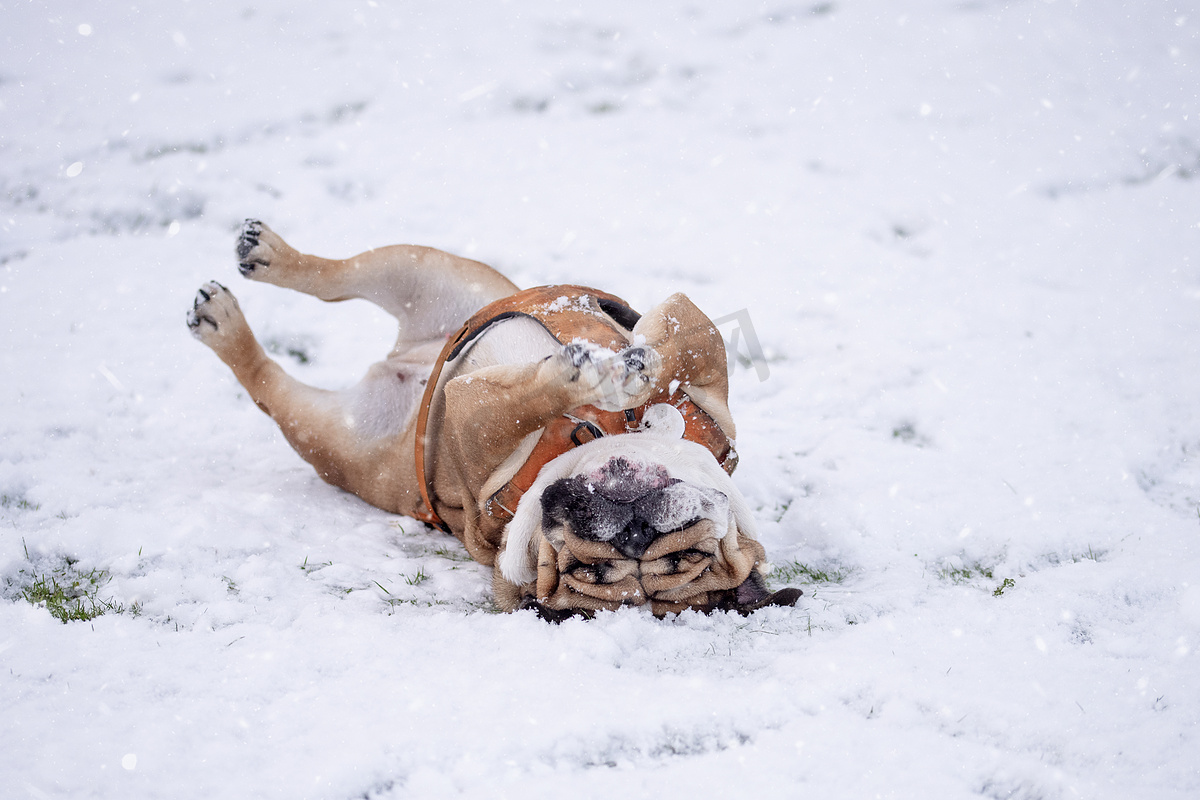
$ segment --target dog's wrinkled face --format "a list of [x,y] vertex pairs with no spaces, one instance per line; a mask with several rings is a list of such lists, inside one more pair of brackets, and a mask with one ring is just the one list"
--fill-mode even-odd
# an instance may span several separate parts
[[506,578],[534,590],[531,600],[541,609],[564,612],[615,609],[624,605],[647,606],[657,615],[687,609],[751,609],[771,600],[760,571],[766,554],[754,537],[753,522],[738,491],[707,450],[685,441],[633,434],[589,442],[561,461],[548,465],[523,499],[508,532],[507,548],[499,563]]
[[709,607],[722,599],[712,595],[735,588],[746,579],[750,564],[727,565],[720,558],[721,541],[729,532],[729,502],[724,492],[676,479],[660,464],[635,462],[617,455],[592,472],[554,481],[542,495],[542,534],[553,553],[553,564],[539,562],[539,602],[570,608],[601,608],[650,603],[655,610],[666,611],[693,605]]

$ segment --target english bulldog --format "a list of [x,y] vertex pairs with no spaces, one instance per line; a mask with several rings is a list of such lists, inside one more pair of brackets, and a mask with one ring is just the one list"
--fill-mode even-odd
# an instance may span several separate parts
[[288,442],[327,481],[386,511],[420,519],[458,537],[475,560],[492,567],[495,602],[506,612],[530,607],[549,620],[638,605],[659,616],[688,609],[752,611],[767,605],[793,605],[801,593],[793,588],[770,593],[763,576],[768,568],[751,511],[730,476],[736,463],[724,344],[713,323],[684,294],[676,294],[641,316],[615,295],[578,285],[522,290],[485,264],[426,247],[402,245],[374,249],[342,261],[301,254],[260,221],[246,220],[235,247],[241,275],[334,302],[358,297],[374,303],[398,319],[399,333],[393,349],[354,387],[336,393],[307,386],[287,374],[258,343],[230,290],[215,281],[201,287],[186,320],[191,332],[228,366],[256,404],[277,423]]

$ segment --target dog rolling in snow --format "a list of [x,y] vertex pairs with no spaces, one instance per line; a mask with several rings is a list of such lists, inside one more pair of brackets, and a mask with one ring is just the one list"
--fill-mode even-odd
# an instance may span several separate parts
[[346,260],[331,260],[298,253],[262,222],[246,221],[236,246],[242,275],[331,301],[366,298],[397,318],[400,330],[393,350],[350,390],[333,392],[302,385],[265,354],[229,290],[214,281],[202,286],[187,319],[190,330],[228,365],[255,403],[275,421],[292,447],[326,480],[387,511],[420,519],[457,536],[475,560],[493,567],[495,602],[506,611],[532,607],[551,620],[629,605],[645,606],[658,616],[687,609],[752,611],[767,605],[793,605],[801,593],[794,588],[769,593],[763,576],[766,565],[751,513],[729,475],[737,463],[723,340],[710,320],[683,293],[674,295],[642,316],[613,294],[578,286],[548,286],[522,291],[489,266],[430,248],[401,245],[371,250]]

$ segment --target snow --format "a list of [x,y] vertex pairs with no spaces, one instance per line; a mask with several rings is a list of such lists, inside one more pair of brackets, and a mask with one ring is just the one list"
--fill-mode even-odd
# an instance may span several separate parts
[[[287,3],[61,4],[5,0],[0,69],[0,478],[0,784],[6,797],[696,797],[1182,798],[1200,795],[1200,513],[1200,39],[1195,9],[1169,0],[726,3]],[[345,387],[388,350],[394,331],[385,315],[360,302],[333,306],[239,278],[231,248],[243,217],[261,217],[302,251],[338,257],[396,241],[430,245],[492,263],[523,286],[557,282],[599,286],[644,309],[681,290],[717,320],[745,308],[769,365],[768,379],[743,363],[731,378],[743,490],[779,577],[797,562],[847,577],[809,583],[797,608],[657,620],[634,610],[551,626],[526,613],[493,614],[489,573],[450,538],[322,484],[183,323],[197,285],[214,278],[233,288],[260,338],[302,381]],[[64,624],[18,597],[21,581],[63,566],[109,572],[101,597],[142,610]]]

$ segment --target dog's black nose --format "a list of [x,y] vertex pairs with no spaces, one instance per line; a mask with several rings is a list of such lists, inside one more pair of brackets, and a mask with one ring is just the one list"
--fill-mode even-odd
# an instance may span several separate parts
[[676,482],[662,466],[634,463],[621,456],[612,458],[601,468],[587,477],[590,490],[598,493],[609,500],[621,503],[633,503],[647,494]]
[[[601,485],[585,476],[576,476],[555,481],[542,494],[543,524],[545,528],[570,525],[574,534],[582,539],[609,543],[627,558],[639,559],[662,533],[652,523],[663,502],[664,483],[669,486],[677,480],[654,481],[649,484],[614,480],[625,470],[622,464],[604,473]],[[632,477],[626,473],[623,478]]]

